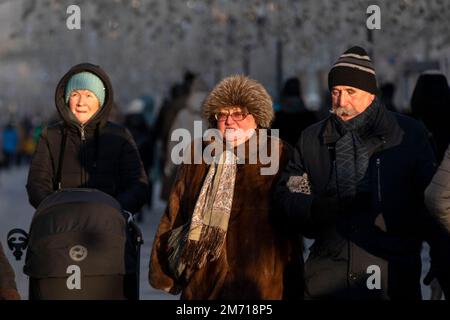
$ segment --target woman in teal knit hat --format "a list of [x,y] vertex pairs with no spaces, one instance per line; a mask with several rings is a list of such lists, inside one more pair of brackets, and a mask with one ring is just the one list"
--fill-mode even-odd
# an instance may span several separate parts
[[81,124],[85,123],[103,106],[105,98],[105,87],[101,79],[91,72],[81,72],[72,76],[65,87],[65,101],[69,106],[71,111]]
[[[55,94],[55,102],[61,121],[46,127],[41,134],[30,168],[26,187],[31,205],[37,208],[44,198],[58,190],[68,188],[94,188],[109,194],[119,202],[123,210],[133,214],[139,211],[148,199],[148,180],[133,137],[127,129],[118,124],[107,120],[114,101],[112,85],[106,73],[98,66],[86,63],[74,66],[62,77],[57,86]],[[126,272],[124,276],[125,298],[136,299],[136,269],[131,254],[126,263]],[[34,284],[39,288],[45,283]],[[51,288],[44,288],[48,292]]]

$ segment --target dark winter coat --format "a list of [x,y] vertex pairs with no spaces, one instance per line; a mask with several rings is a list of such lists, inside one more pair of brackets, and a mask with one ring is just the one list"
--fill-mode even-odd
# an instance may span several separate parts
[[302,131],[317,121],[316,116],[313,112],[307,110],[302,99],[294,96],[284,97],[280,102],[281,109],[275,113],[275,119],[272,125],[272,129],[279,129],[279,138],[287,142],[291,145],[295,145],[300,137]]
[[[134,213],[142,207],[148,197],[147,190],[148,181],[137,149],[134,140],[127,129],[117,124],[107,121],[113,102],[113,91],[109,78],[100,67],[89,64],[81,64],[74,67],[66,73],[60,81],[56,89],[55,100],[57,109],[62,121],[49,126],[42,134],[32,161],[28,177],[27,188],[30,204],[36,208],[44,198],[60,187],[65,188],[95,188],[109,194],[118,200],[123,209]],[[106,97],[103,107],[85,124],[81,125],[72,114],[64,99],[64,89],[71,76],[82,71],[92,72],[101,78],[106,88]],[[61,162],[61,180],[58,179],[58,170]],[[60,155],[64,157],[60,163]]]
[[[300,239],[294,233],[289,233],[277,222],[279,218],[272,206],[271,193],[280,171],[273,175],[260,175],[260,169],[265,165],[259,164],[238,164],[237,169],[233,201],[225,244],[220,256],[217,260],[208,263],[201,269],[194,272],[187,285],[183,287],[181,299],[276,299],[301,297],[303,292],[301,279],[302,265],[301,254],[297,251],[300,246],[292,244]],[[149,272],[149,281],[153,287],[168,291],[180,285],[171,274],[168,268],[167,240],[170,231],[190,221],[200,191],[208,170],[208,164],[197,164],[182,164],[170,196],[167,208],[162,218],[154,239]],[[279,168],[282,169],[287,163],[290,149],[282,142],[278,145],[280,152]]]
[[438,163],[442,161],[446,149],[450,142],[450,131],[448,128],[448,120],[450,116],[450,89],[445,74],[423,73],[418,79],[411,98],[411,107],[412,115],[419,120],[423,121],[429,132],[433,147],[434,147]]
[[[296,146],[296,150],[277,187],[276,198],[290,225],[295,227],[307,237],[315,239],[308,259],[305,264],[305,299],[421,299],[421,243],[426,240],[430,243],[434,269],[447,295],[450,288],[448,262],[450,251],[448,238],[430,217],[424,208],[423,192],[435,172],[435,159],[425,131],[414,119],[387,111],[383,107],[371,134],[378,137],[380,144],[370,157],[367,174],[370,192],[358,193],[350,204],[325,194],[335,162],[335,144],[338,139],[333,133],[331,116],[305,130]],[[378,272],[371,268],[374,264],[381,272],[381,288],[368,290],[367,279],[373,286],[375,278],[368,278]],[[311,192],[303,188],[292,188],[291,183],[307,184],[309,179]]]

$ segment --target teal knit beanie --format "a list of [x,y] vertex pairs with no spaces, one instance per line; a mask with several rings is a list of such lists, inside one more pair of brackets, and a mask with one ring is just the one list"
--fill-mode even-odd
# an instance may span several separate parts
[[95,94],[100,103],[100,107],[102,107],[105,99],[105,87],[101,79],[96,75],[92,73],[88,72],[83,72],[73,75],[69,80],[65,88],[65,101],[67,105],[70,97],[71,92],[75,90],[88,90]]

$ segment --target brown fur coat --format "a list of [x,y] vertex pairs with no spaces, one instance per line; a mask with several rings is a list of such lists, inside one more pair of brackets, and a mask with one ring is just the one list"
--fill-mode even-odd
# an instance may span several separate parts
[[[302,280],[302,256],[299,250],[299,237],[285,226],[277,218],[277,211],[272,206],[273,187],[280,173],[290,158],[290,147],[277,139],[279,150],[279,168],[276,175],[260,175],[261,164],[238,164],[235,183],[234,196],[226,240],[221,256],[215,261],[207,263],[202,269],[195,271],[190,280],[182,289],[181,299],[280,299],[301,297],[303,291]],[[180,285],[173,280],[167,267],[167,253],[165,249],[168,236],[171,230],[189,221],[209,166],[203,163],[201,164],[182,165],[170,196],[167,208],[162,218],[154,239],[149,271],[149,282],[155,288],[174,293],[174,288]]]

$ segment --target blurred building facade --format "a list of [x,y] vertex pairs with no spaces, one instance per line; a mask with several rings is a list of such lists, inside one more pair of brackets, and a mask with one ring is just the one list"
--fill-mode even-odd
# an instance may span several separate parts
[[[101,64],[110,74],[114,85],[117,104],[122,105],[141,94],[153,94],[158,105],[172,83],[179,81],[184,71],[191,70],[201,75],[211,86],[221,78],[229,74],[246,73],[263,83],[275,99],[278,95],[281,84],[287,77],[298,76],[302,80],[306,105],[316,109],[320,104],[323,92],[326,88],[326,75],[330,66],[343,50],[354,44],[366,46],[373,55],[380,82],[393,81],[397,86],[396,105],[406,109],[412,87],[422,65],[434,66],[449,75],[450,47],[450,5],[449,1],[429,0],[360,1],[294,0],[267,1],[205,0],[171,1],[159,0],[100,0],[96,1],[78,0],[0,0],[0,39],[2,43],[0,50],[0,109],[15,113],[48,115],[53,112],[53,91],[61,75],[71,66],[82,61]],[[368,32],[366,25],[367,6],[378,4],[381,10],[381,29]],[[67,6],[77,4],[81,10],[81,30],[69,30],[66,26]]]

